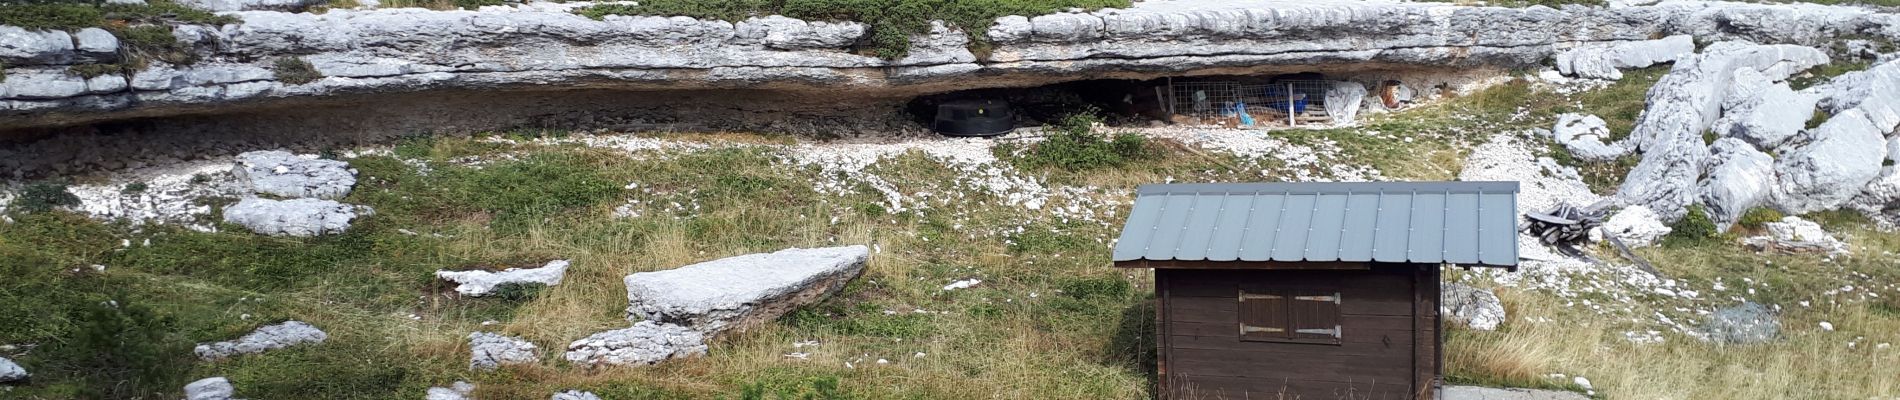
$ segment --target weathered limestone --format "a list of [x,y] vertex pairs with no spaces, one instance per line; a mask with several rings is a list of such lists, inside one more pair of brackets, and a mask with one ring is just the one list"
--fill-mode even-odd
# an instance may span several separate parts
[[232,400],[235,395],[235,388],[225,377],[213,377],[199,380],[187,384],[184,389],[186,400]]
[[1615,80],[1622,78],[1621,68],[1642,68],[1671,61],[1694,52],[1695,45],[1690,35],[1674,35],[1662,39],[1641,41],[1587,44],[1557,54],[1554,59],[1557,68],[1562,74],[1584,78]]
[[474,332],[468,336],[471,353],[470,370],[494,370],[504,365],[531,364],[540,362],[539,349],[535,344],[524,339],[488,332]]
[[1718,139],[1711,148],[1712,154],[1706,178],[1700,184],[1700,198],[1719,231],[1726,231],[1746,213],[1768,199],[1775,179],[1773,158],[1736,138]]
[[10,26],[0,25],[0,63],[4,63],[9,68],[22,65],[57,64],[71,62],[73,58],[73,39],[66,32],[54,30],[31,30]]
[[1767,235],[1748,238],[1744,239],[1744,244],[1756,249],[1766,251],[1777,251],[1787,253],[1825,253],[1831,255],[1847,254],[1849,250],[1846,244],[1833,236],[1816,223],[1794,216],[1787,216],[1780,221],[1763,224],[1767,231]]
[[1774,166],[1778,181],[1773,192],[1775,207],[1788,214],[1800,214],[1837,208],[1858,195],[1864,186],[1879,176],[1886,153],[1884,132],[1891,131],[1876,126],[1859,107],[1833,116],[1820,126],[1807,134],[1808,142],[1783,153]]
[[1441,313],[1448,321],[1464,325],[1474,330],[1490,331],[1502,324],[1506,317],[1504,308],[1497,296],[1489,291],[1455,283],[1441,284],[1442,297]]
[[551,400],[602,400],[599,396],[591,392],[576,390],[569,390],[556,393],[551,397]]
[[1552,127],[1551,131],[1557,142],[1565,147],[1574,156],[1582,160],[1596,162],[1612,161],[1630,153],[1631,150],[1624,141],[1606,142],[1611,133],[1604,120],[1594,115],[1566,113],[1558,116],[1556,124]]
[[[76,54],[85,60],[96,62],[112,62],[117,60],[119,43],[116,37],[106,30],[98,28],[85,28],[73,33]],[[121,78],[117,80],[120,85],[124,84],[125,80]]]
[[640,321],[628,328],[601,332],[571,343],[564,357],[569,362],[588,366],[611,365],[625,365],[629,366],[648,365],[674,358],[683,358],[704,355],[707,350],[707,336],[699,331],[685,326],[651,321]]
[[559,285],[569,264],[568,260],[554,260],[539,268],[510,268],[500,271],[471,270],[467,271],[454,271],[438,270],[435,274],[438,278],[458,283],[455,291],[463,295],[478,297],[490,295],[498,286],[511,283],[522,284],[538,284],[550,286]]
[[8,383],[24,381],[30,377],[29,372],[13,361],[4,357],[0,357],[0,383]]
[[1753,69],[1740,69],[1735,72],[1736,88],[1725,102],[1723,116],[1711,127],[1719,136],[1739,138],[1762,149],[1775,149],[1802,130],[1815,110],[1815,105],[1820,99],[1818,95],[1805,92],[1795,92],[1785,83],[1775,83]]
[[179,0],[178,3],[201,9],[220,12],[229,11],[271,10],[286,11],[300,11],[312,5],[324,4],[324,1],[316,0]]
[[1606,220],[1600,228],[1606,233],[1614,236],[1625,244],[1632,247],[1645,247],[1653,244],[1671,232],[1671,228],[1661,222],[1654,212],[1643,206],[1638,205],[1624,208]]
[[464,381],[457,381],[448,387],[432,387],[426,390],[426,400],[472,400],[469,394],[475,390],[475,385]]
[[865,245],[841,247],[785,250],[725,258],[663,271],[636,273],[625,278],[629,301],[629,318],[689,326],[713,338],[729,330],[741,331],[770,321],[799,306],[816,301],[840,289],[863,271],[869,252]]
[[255,151],[238,154],[236,167],[232,173],[256,193],[295,198],[337,199],[346,196],[356,182],[355,171],[344,161],[319,159],[314,156],[301,156],[285,151]]
[[257,353],[307,343],[320,343],[328,339],[327,334],[308,324],[298,321],[289,321],[279,324],[264,326],[236,340],[197,345],[194,351],[202,360],[217,360],[234,356]]
[[1704,324],[1703,329],[1709,341],[1725,344],[1753,344],[1771,341],[1778,336],[1780,325],[1779,317],[1766,307],[1755,302],[1745,302],[1738,305],[1720,309],[1710,314]]
[[1752,69],[1773,80],[1784,79],[1793,74],[1828,62],[1827,56],[1818,49],[1791,45],[1761,45],[1745,42],[1724,42],[1711,45],[1698,54],[1678,60],[1671,69],[1648,93],[1648,105],[1628,139],[1645,156],[1626,178],[1618,193],[1620,202],[1630,205],[1643,205],[1655,211],[1666,221],[1675,221],[1687,213],[1687,206],[1698,200],[1696,185],[1710,152],[1702,137],[1720,115],[1721,106],[1729,93],[1735,70]]
[[279,236],[308,237],[342,232],[348,229],[351,220],[358,216],[358,207],[329,200],[307,199],[275,200],[258,198],[247,198],[225,208],[223,218],[225,222],[241,225],[259,234]]

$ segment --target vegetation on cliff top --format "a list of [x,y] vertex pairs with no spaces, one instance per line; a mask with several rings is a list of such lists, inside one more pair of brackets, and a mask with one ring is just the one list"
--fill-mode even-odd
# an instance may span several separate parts
[[577,13],[598,19],[608,15],[651,16],[681,16],[737,22],[748,18],[775,15],[814,21],[854,21],[866,24],[869,32],[864,48],[873,54],[888,59],[896,59],[907,55],[911,35],[928,33],[931,20],[941,20],[953,27],[962,29],[972,40],[971,46],[980,52],[989,46],[987,31],[996,18],[1012,15],[1036,16],[1074,9],[1126,8],[1132,4],[1129,0],[649,0],[633,4],[606,4],[577,9]]

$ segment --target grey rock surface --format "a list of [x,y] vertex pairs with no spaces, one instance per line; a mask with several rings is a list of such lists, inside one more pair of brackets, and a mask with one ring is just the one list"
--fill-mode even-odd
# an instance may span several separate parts
[[1694,53],[1695,45],[1690,35],[1674,35],[1662,39],[1624,42],[1585,44],[1558,54],[1554,57],[1555,65],[1562,74],[1584,78],[1617,80],[1622,78],[1621,69],[1646,67],[1675,60],[1680,57]]
[[119,43],[116,37],[106,30],[98,28],[84,28],[72,34],[74,40],[76,44],[75,49],[78,55],[88,60],[96,62],[111,62],[117,60]]
[[1700,202],[1705,205],[1710,217],[1715,223],[1719,231],[1726,231],[1748,211],[1764,203],[1770,196],[1775,180],[1773,158],[1736,138],[1719,138],[1711,148],[1711,155],[1706,177],[1700,184]]
[[468,336],[471,353],[470,370],[494,370],[503,365],[530,364],[538,363],[541,359],[538,347],[533,343],[520,338],[487,332],[474,332]]
[[1632,247],[1644,247],[1654,244],[1672,231],[1670,227],[1662,223],[1657,215],[1646,207],[1638,205],[1624,208],[1606,220],[1600,228],[1606,233],[1612,235]]
[[569,362],[589,366],[614,365],[649,365],[670,359],[702,356],[707,352],[706,335],[690,327],[651,321],[638,321],[628,328],[601,332],[571,343],[563,357]]
[[0,357],[0,383],[7,383],[24,381],[30,377],[29,372],[12,360],[5,357]]
[[1327,108],[1327,112],[1336,124],[1350,124],[1354,122],[1368,92],[1365,86],[1356,82],[1336,81],[1327,89],[1324,98]]
[[840,289],[851,279],[861,274],[869,255],[868,247],[861,245],[806,249],[794,248],[771,253],[760,253],[725,258],[662,271],[635,273],[624,278],[628,291],[630,319],[655,321],[692,327],[713,338],[729,330],[743,330],[769,321],[799,306],[817,301]]
[[1741,304],[1716,310],[1707,317],[1702,329],[1709,341],[1725,344],[1749,344],[1764,343],[1774,339],[1779,335],[1780,321],[1777,315],[1767,307],[1753,302],[1745,302]]
[[1591,397],[1579,393],[1564,391],[1512,388],[1496,388],[1469,386],[1444,386],[1440,398],[1446,400],[1587,400]]
[[1887,158],[1885,132],[1891,131],[1891,125],[1885,131],[1876,126],[1860,108],[1854,108],[1833,116],[1805,136],[1806,142],[1786,151],[1776,160],[1775,171],[1778,178],[1773,193],[1773,200],[1777,208],[1788,214],[1801,214],[1837,208],[1857,196],[1866,185],[1880,175],[1883,161]]
[[1702,137],[1720,115],[1722,106],[1730,90],[1735,70],[1752,69],[1773,80],[1785,79],[1792,74],[1829,62],[1827,56],[1818,49],[1792,45],[1763,45],[1737,41],[1716,43],[1695,55],[1678,60],[1667,75],[1648,91],[1648,106],[1639,118],[1628,140],[1643,154],[1643,158],[1625,179],[1618,192],[1619,201],[1627,205],[1643,205],[1658,213],[1667,223],[1682,218],[1698,197],[1696,187],[1710,152]]
[[1471,329],[1486,331],[1494,330],[1506,320],[1506,312],[1500,299],[1490,291],[1455,283],[1446,283],[1441,285],[1442,296],[1441,313],[1447,321],[1463,325]]
[[1551,132],[1557,142],[1578,159],[1594,162],[1611,161],[1629,154],[1631,150],[1625,141],[1606,142],[1611,133],[1604,120],[1594,115],[1566,113],[1558,115],[1556,124],[1552,127]]
[[272,236],[308,237],[343,232],[349,228],[350,222],[358,216],[358,207],[329,200],[309,199],[275,200],[258,198],[246,198],[224,209],[223,221],[241,225],[256,233]]
[[267,10],[286,11],[301,11],[312,5],[324,4],[326,1],[316,0],[178,0],[178,3],[200,9],[217,12]]
[[200,344],[194,350],[195,355],[205,360],[216,360],[240,355],[251,354],[308,343],[312,344],[324,342],[328,337],[326,333],[306,323],[298,321],[288,321],[278,324],[263,326],[237,340]]
[[472,400],[469,394],[474,391],[475,385],[471,383],[463,381],[456,381],[448,387],[432,387],[426,390],[425,395],[425,400]]
[[1787,216],[1780,221],[1764,223],[1767,235],[1745,238],[1743,243],[1761,251],[1774,251],[1786,253],[1819,253],[1831,255],[1843,255],[1849,252],[1847,245],[1822,228],[1819,224],[1794,216]]
[[1888,228],[1900,227],[1900,137],[1895,137],[1888,141],[1888,157],[1880,177],[1868,183],[1859,196],[1849,202],[1848,206],[1863,213],[1882,226]]
[[591,392],[576,390],[569,390],[556,393],[551,397],[551,400],[602,400],[599,396]]
[[499,285],[512,283],[537,284],[551,286],[558,285],[562,280],[569,264],[569,260],[554,260],[539,268],[510,268],[500,271],[471,270],[467,271],[454,271],[438,270],[435,274],[438,278],[458,283],[455,291],[463,295],[478,297],[490,295]]
[[[1767,77],[1752,69],[1741,69],[1736,72],[1736,89],[1725,103],[1723,115],[1711,128],[1720,136],[1738,138],[1765,150],[1774,150],[1801,131],[1814,112],[1820,97],[1813,93],[1793,91],[1786,83],[1770,83]],[[1755,82],[1753,90],[1742,90],[1743,82]]]
[[337,199],[346,196],[356,182],[355,171],[345,161],[319,159],[314,156],[301,156],[285,151],[255,151],[238,154],[237,167],[232,171],[238,180],[249,184],[252,190],[258,193],[295,198]]
[[71,62],[74,56],[73,39],[66,32],[54,30],[32,30],[11,26],[0,25],[0,63],[10,68],[14,66],[45,64],[57,64]]
[[187,384],[184,389],[186,400],[232,400],[235,395],[235,388],[225,377],[213,377],[198,380]]

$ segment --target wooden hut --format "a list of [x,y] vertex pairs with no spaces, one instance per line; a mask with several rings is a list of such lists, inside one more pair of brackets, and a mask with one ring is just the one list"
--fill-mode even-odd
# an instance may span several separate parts
[[1442,378],[1442,331],[1438,314],[1440,267],[1446,265],[1516,268],[1516,182],[1413,182],[1409,183],[1300,183],[1156,184],[1139,187],[1138,198],[1113,251],[1116,267],[1155,269],[1159,392],[1163,399],[1433,399]]

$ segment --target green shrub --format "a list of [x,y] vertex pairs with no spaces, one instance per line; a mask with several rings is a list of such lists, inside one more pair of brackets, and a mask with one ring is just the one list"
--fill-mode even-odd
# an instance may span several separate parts
[[73,74],[88,79],[104,75],[124,73],[125,67],[118,64],[81,64],[68,66],[68,71]]
[[574,10],[583,15],[597,19],[610,15],[649,16],[681,16],[737,22],[752,17],[779,15],[808,20],[855,21],[867,24],[869,49],[878,56],[891,59],[901,58],[907,54],[910,35],[928,33],[931,20],[941,20],[954,27],[961,27],[971,38],[971,46],[980,50],[990,46],[985,31],[999,17],[1010,15],[1043,15],[1072,8],[1097,9],[1108,7],[1126,8],[1132,3],[1127,0],[647,0],[636,5],[626,4],[598,5]]
[[144,4],[101,4],[85,1],[4,2],[0,2],[0,25],[8,25],[37,30],[75,30],[93,27],[106,27],[127,24],[152,24],[181,23],[215,25],[236,23],[241,20],[231,16],[222,16],[206,11],[185,6],[166,0],[152,0]]
[[1786,216],[1777,210],[1763,207],[1758,207],[1747,211],[1738,221],[1737,225],[1743,228],[1751,230],[1758,230],[1763,228],[1766,223],[1779,221]]
[[1718,237],[1719,233],[1714,222],[1709,216],[1705,208],[1699,205],[1689,206],[1688,212],[1683,218],[1671,226],[1672,230],[1662,241],[1665,246],[1693,245],[1707,242]]
[[1151,158],[1154,154],[1145,137],[1136,134],[1124,133],[1106,136],[1093,132],[1093,126],[1098,120],[1089,114],[1075,114],[1052,126],[1054,130],[1045,140],[1032,146],[1021,160],[1022,166],[1028,169],[1040,169],[1055,168],[1070,171],[1082,171],[1110,167],[1119,167],[1133,161]]
[[283,57],[274,61],[274,71],[275,79],[286,84],[299,85],[315,81],[324,77],[312,64],[298,57]]
[[36,182],[25,186],[13,202],[12,209],[27,213],[47,212],[61,206],[75,206],[80,204],[80,199],[69,191],[64,183],[52,182]]
[[114,33],[120,40],[125,53],[135,68],[141,68],[144,60],[156,60],[179,65],[187,65],[197,62],[197,56],[184,44],[178,41],[169,26],[161,25],[142,25],[123,28],[115,28]]
[[534,299],[546,288],[545,284],[536,283],[510,282],[495,286],[492,296],[498,299],[510,302],[523,302]]
[[32,30],[70,30],[100,26],[106,23],[100,7],[82,3],[47,3],[25,4],[8,3],[0,5],[0,25],[14,26]]

